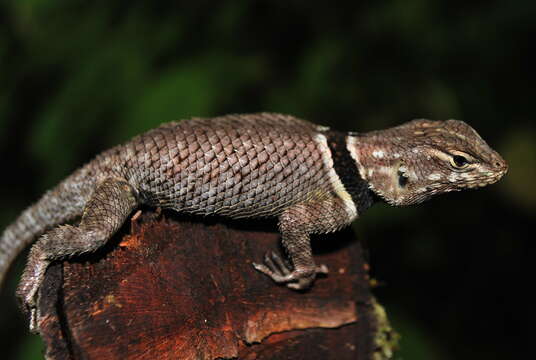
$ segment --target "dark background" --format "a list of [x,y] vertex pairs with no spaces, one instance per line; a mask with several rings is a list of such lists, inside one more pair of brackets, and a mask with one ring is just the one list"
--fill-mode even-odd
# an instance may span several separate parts
[[[0,227],[4,227],[41,194],[100,151],[163,122],[187,117],[265,111],[288,113],[342,130],[365,131],[393,126],[417,117],[440,119],[456,118],[467,121],[510,163],[510,171],[500,183],[481,190],[450,194],[415,207],[395,208],[378,204],[354,224],[358,237],[368,245],[373,276],[381,283],[375,292],[402,338],[397,359],[500,359],[529,358],[533,351],[534,301],[528,291],[533,287],[532,268],[534,253],[529,250],[529,226],[534,226],[536,166],[534,40],[536,25],[536,2],[519,0],[460,1],[404,0],[360,2],[256,1],[140,1],[21,0],[0,2],[0,202]],[[3,359],[40,359],[42,346],[38,336],[27,335],[27,323],[15,306],[14,292],[25,259],[20,256],[0,294],[0,346]]]

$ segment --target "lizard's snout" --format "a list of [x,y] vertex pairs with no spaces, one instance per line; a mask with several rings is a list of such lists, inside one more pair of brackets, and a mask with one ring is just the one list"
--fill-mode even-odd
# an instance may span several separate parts
[[494,162],[495,169],[498,174],[500,179],[504,174],[506,174],[508,170],[508,165],[506,161],[501,157],[498,154]]
[[491,166],[487,165],[491,168],[492,173],[488,174],[491,175],[489,181],[490,184],[498,181],[507,173],[508,169],[508,165],[506,161],[497,153],[495,153],[490,163]]

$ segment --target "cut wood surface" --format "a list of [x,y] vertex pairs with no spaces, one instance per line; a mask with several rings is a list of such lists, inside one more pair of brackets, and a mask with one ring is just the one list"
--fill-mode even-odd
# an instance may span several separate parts
[[261,261],[268,250],[279,251],[279,236],[275,222],[265,221],[226,222],[219,218],[186,218],[167,213],[161,214],[145,210],[143,214],[128,223],[102,251],[79,259],[55,263],[48,270],[39,301],[41,334],[46,345],[46,356],[50,359],[209,359],[226,358],[253,359],[370,359],[382,352],[378,343],[379,323],[370,291],[366,264],[361,247],[350,229],[335,234],[318,236],[313,243],[316,261],[327,265],[331,272],[327,276],[317,279],[312,289],[300,293],[276,284],[271,279],[255,271],[251,263]]

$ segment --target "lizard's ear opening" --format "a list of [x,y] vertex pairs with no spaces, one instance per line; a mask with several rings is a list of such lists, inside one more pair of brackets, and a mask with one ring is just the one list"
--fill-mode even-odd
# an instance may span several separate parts
[[399,170],[398,173],[398,183],[399,187],[403,188],[407,185],[408,179],[408,177],[403,173]]
[[398,184],[399,188],[405,188],[408,183],[409,177],[407,174],[408,169],[407,168],[402,162],[398,167],[397,174],[398,180]]
[[411,173],[408,168],[404,163],[400,163],[398,167],[397,166],[396,176],[393,177],[392,186],[393,190],[391,194],[392,200],[393,205],[404,205],[407,200],[407,196],[410,190],[409,188],[411,179]]

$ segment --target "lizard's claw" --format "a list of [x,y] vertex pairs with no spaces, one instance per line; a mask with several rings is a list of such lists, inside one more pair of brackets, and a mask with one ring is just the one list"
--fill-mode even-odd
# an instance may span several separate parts
[[39,311],[37,305],[37,297],[38,289],[32,289],[24,296],[20,296],[21,306],[28,315],[29,317],[29,329],[31,333],[35,334],[39,334],[38,320],[40,316]]
[[30,321],[29,328],[30,332],[36,335],[40,333],[40,330],[38,324],[38,319],[40,316],[39,311],[37,307],[36,307],[29,309],[30,316],[29,323]]
[[38,325],[39,313],[37,305],[37,298],[38,288],[33,288],[23,297],[21,297],[22,306],[29,317],[29,329],[31,333],[35,334],[39,334],[39,329]]
[[34,279],[36,278],[31,278],[27,281],[21,281],[17,290],[17,296],[19,299],[21,308],[29,317],[29,329],[31,333],[38,334],[39,332],[38,320],[40,316],[37,304],[38,304],[39,289],[40,287],[39,282]]
[[298,267],[292,270],[290,265],[274,252],[265,254],[264,264],[253,263],[254,268],[258,271],[263,273],[268,276],[277,283],[281,284],[285,283],[287,287],[296,290],[303,290],[309,288],[315,280],[317,274],[328,274],[328,267],[324,265],[317,266],[313,266],[309,268],[305,267]]

